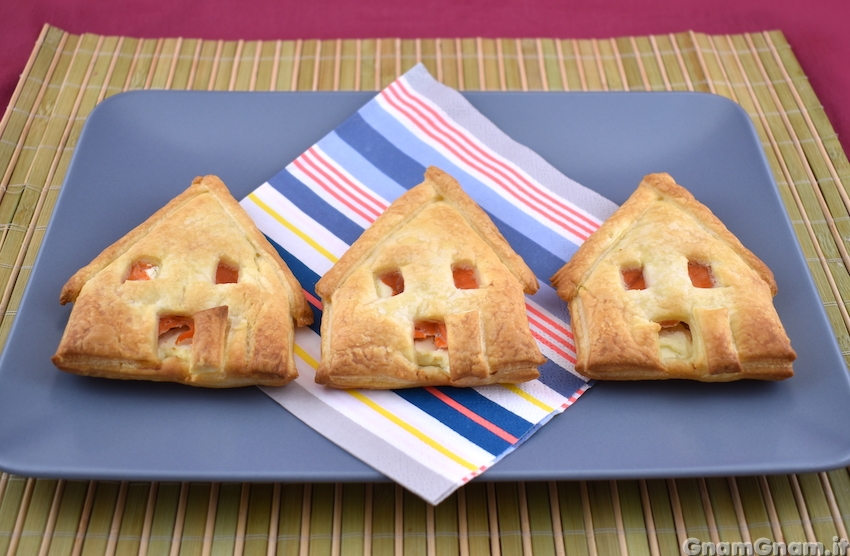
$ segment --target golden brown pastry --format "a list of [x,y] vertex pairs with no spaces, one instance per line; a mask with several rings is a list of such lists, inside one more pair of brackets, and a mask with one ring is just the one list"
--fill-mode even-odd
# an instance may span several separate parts
[[519,255],[515,253],[483,210],[463,191],[452,177],[433,166],[426,171],[424,181],[398,198],[358,239],[317,284],[316,290],[323,300],[322,355],[315,381],[338,388],[399,388],[440,385],[473,386],[496,383],[517,383],[539,377],[537,367],[545,361],[532,337],[527,320],[524,293],[535,293],[538,281]]
[[714,214],[667,174],[652,174],[645,177],[631,197],[579,248],[570,261],[551,278],[559,296],[568,302],[577,349],[576,370],[589,378],[619,380],[682,378],[703,381],[728,381],[746,378],[776,380],[792,376],[795,353],[772,303],[777,289],[771,270],[739,241]]
[[60,303],[75,303],[53,362],[58,368],[77,374],[112,378],[178,382],[203,387],[231,387],[249,385],[283,385],[297,376],[293,355],[293,328],[311,323],[313,316],[297,279],[217,176],[196,177],[191,186],[73,275],[61,290]]

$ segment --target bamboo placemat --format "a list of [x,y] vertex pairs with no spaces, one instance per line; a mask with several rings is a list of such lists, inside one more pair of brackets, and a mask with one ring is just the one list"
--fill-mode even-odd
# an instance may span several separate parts
[[[118,92],[136,89],[250,90],[379,90],[420,60],[438,80],[460,90],[684,90],[717,93],[739,102],[752,116],[843,354],[850,359],[850,256],[847,251],[850,166],[830,124],[783,34],[777,31],[737,35],[673,34],[598,40],[524,39],[385,39],[268,41],[215,41],[177,38],[145,39],[72,34],[45,25],[0,125],[0,341],[5,341],[85,118],[99,101]],[[284,484],[164,483],[46,480],[0,473],[0,555],[129,554],[489,554],[678,555],[689,536],[728,549],[763,538],[787,544],[820,542],[830,551],[835,540],[846,539],[850,515],[850,476],[844,468],[822,473],[776,476],[650,480],[499,483],[474,481],[434,508],[394,484]]]

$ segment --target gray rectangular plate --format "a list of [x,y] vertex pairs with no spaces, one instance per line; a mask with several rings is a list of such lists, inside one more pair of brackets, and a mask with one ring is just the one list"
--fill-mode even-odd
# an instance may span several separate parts
[[[148,91],[119,94],[98,105],[86,123],[0,362],[0,469],[25,476],[94,479],[258,481],[380,481],[386,478],[305,426],[258,389],[208,390],[177,385],[84,378],[60,372],[50,362],[71,309],[58,304],[59,289],[71,274],[189,185],[196,174],[219,174],[238,199],[245,196],[363,105],[373,93],[211,93]],[[848,373],[750,120],[739,106],[718,96],[694,93],[467,93],[467,98],[507,134],[532,148],[567,175],[621,204],[646,173],[666,171],[709,206],[739,238],[774,270],[780,291],[775,302],[797,353],[796,376],[780,383],[752,382],[713,384],[679,382],[598,383],[579,401],[484,475],[486,480],[551,480],[765,474],[819,471],[850,463],[850,383]]]

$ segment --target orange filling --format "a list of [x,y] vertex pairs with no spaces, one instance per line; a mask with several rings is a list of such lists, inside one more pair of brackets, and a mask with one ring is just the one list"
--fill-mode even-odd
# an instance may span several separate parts
[[475,273],[475,268],[464,266],[459,266],[452,269],[454,283],[457,289],[477,289],[479,286]]
[[392,295],[394,296],[404,292],[404,280],[400,271],[392,271],[379,276],[381,281],[392,289]]
[[435,347],[442,349],[447,348],[447,337],[446,327],[444,322],[428,321],[420,321],[415,323],[413,337],[415,339],[425,339],[429,337],[433,337]]
[[127,280],[150,280],[150,276],[148,275],[147,271],[153,268],[156,265],[142,261],[136,261],[130,268]]
[[220,284],[237,283],[239,270],[223,263],[219,263],[216,270],[215,283]]
[[646,289],[646,285],[642,269],[638,268],[639,269],[626,269],[622,270],[622,276],[627,290],[642,290]]
[[693,286],[699,288],[710,288],[714,287],[714,281],[710,267],[702,264],[688,261],[688,273]]
[[161,316],[159,322],[159,335],[160,337],[172,330],[182,328],[186,328],[177,337],[175,343],[179,344],[187,342],[193,338],[194,332],[194,323],[192,318],[180,316]]

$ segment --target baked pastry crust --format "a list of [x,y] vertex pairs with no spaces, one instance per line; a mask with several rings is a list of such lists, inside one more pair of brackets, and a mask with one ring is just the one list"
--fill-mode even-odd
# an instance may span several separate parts
[[[422,182],[401,196],[366,230],[315,286],[323,301],[322,354],[315,381],[332,387],[381,389],[439,385],[474,386],[496,383],[518,383],[539,377],[537,367],[545,361],[529,329],[524,294],[538,291],[537,279],[519,255],[514,252],[486,213],[463,191],[455,179],[436,167],[429,167]],[[439,349],[413,339],[416,322],[441,323],[445,326],[447,349]],[[479,287],[470,290],[456,287],[452,270],[457,267],[472,269]],[[399,271],[404,283],[402,292],[392,296],[381,282],[381,276]]]
[[[772,302],[777,289],[772,271],[739,241],[714,214],[668,174],[647,174],[631,197],[579,248],[572,258],[550,279],[560,297],[568,302],[577,349],[576,370],[588,378],[618,380],[681,378],[715,382],[746,378],[776,380],[792,377],[795,354]],[[709,269],[711,284],[695,285],[689,274],[689,266]],[[639,272],[644,283],[630,290],[624,272]]]
[[[53,361],[62,370],[86,376],[176,382],[205,387],[230,387],[250,385],[284,385],[297,376],[293,354],[294,327],[310,324],[314,317],[296,277],[217,176],[196,177],[191,186],[73,275],[61,290],[60,303],[75,303]],[[176,343],[160,333],[163,318],[191,319],[194,329],[193,340]],[[216,274],[220,264],[238,273],[235,283],[217,283]],[[138,280],[133,268],[140,262],[154,277]]]

